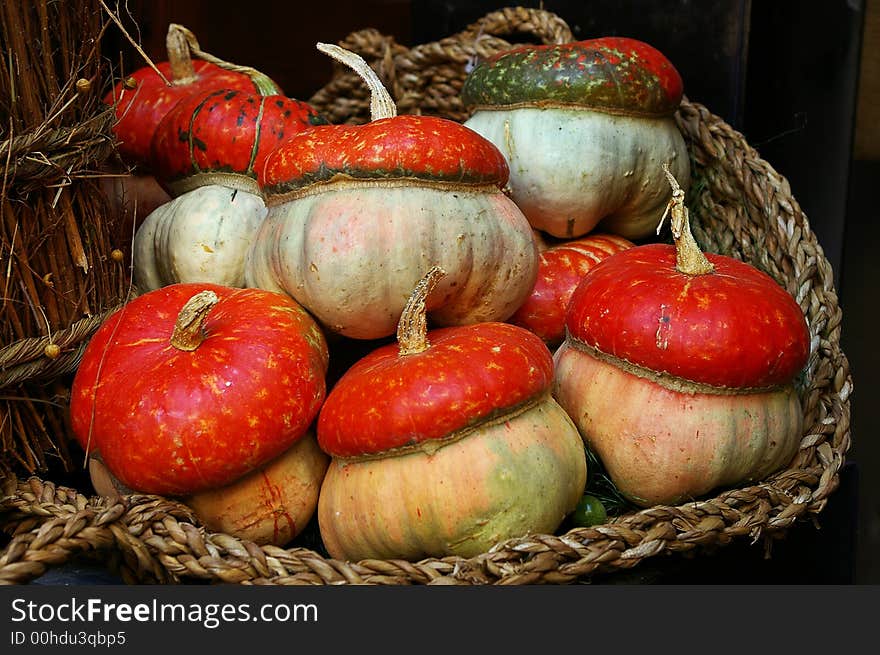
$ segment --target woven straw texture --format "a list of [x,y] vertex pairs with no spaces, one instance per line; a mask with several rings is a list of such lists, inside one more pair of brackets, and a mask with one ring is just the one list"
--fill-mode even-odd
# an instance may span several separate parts
[[101,102],[103,64],[98,46],[106,22],[96,1],[6,0],[0,4],[0,114],[3,118],[0,128],[0,248],[3,264],[2,302],[0,306],[0,475],[13,470],[33,472],[56,468],[72,469],[73,464],[64,434],[67,390],[65,375],[75,370],[89,337],[109,313],[120,306],[127,294],[127,269],[110,254],[125,241],[122,218],[114,212],[99,183],[115,150],[111,128],[115,117],[114,110]]
[[[694,234],[703,249],[743,259],[773,276],[796,298],[808,318],[813,350],[799,391],[806,417],[799,453],[786,469],[754,485],[720,491],[715,496],[677,506],[657,506],[617,516],[598,526],[573,529],[558,535],[534,535],[508,540],[473,558],[449,557],[412,562],[397,560],[346,562],[330,559],[309,548],[263,546],[203,529],[188,508],[167,498],[131,494],[115,501],[85,495],[37,478],[7,481],[0,504],[0,527],[12,536],[0,556],[0,583],[27,583],[54,566],[79,556],[99,558],[130,583],[174,583],[200,581],[253,584],[560,584],[589,581],[592,575],[629,569],[649,558],[685,553],[699,554],[737,540],[770,542],[798,522],[816,518],[839,483],[838,474],[850,446],[850,396],[852,384],[848,363],[840,348],[841,315],[830,266],[788,184],[736,131],[700,104],[685,99],[676,118],[693,160],[693,184],[688,200]],[[461,33],[438,42],[407,49],[371,29],[352,34],[339,44],[362,55],[377,71],[398,102],[401,112],[443,115],[460,120],[466,117],[457,97],[469,62],[512,46],[501,37],[520,34],[545,43],[562,43],[573,38],[562,19],[546,11],[511,8],[488,15]],[[368,100],[359,83],[342,69],[310,100],[336,122],[367,121]]]

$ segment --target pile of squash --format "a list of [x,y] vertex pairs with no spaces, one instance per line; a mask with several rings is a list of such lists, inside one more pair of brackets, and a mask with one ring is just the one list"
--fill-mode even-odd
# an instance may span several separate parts
[[[683,82],[671,62],[649,44],[615,36],[555,45],[524,45],[482,61],[469,74],[461,92],[471,117],[462,123],[434,116],[402,115],[376,75],[358,55],[326,43],[317,48],[357,72],[371,92],[371,121],[360,125],[332,125],[308,104],[285,96],[275,83],[251,68],[187,59],[199,46],[190,32],[174,24],[169,31],[169,63],[140,71],[117,86],[105,101],[117,107],[120,153],[166,194],[136,225],[132,267],[137,296],[105,321],[88,345],[74,380],[70,408],[75,437],[90,455],[93,486],[102,495],[134,491],[172,496],[189,505],[208,528],[266,544],[287,545],[315,515],[328,554],[346,560],[475,555],[508,538],[555,531],[584,507],[590,462],[600,462],[621,496],[637,507],[679,503],[768,475],[790,462],[801,438],[802,413],[795,387],[811,349],[805,317],[795,300],[769,276],[738,260],[701,252],[691,234],[684,198],[690,179],[689,153],[672,117],[682,99]],[[354,360],[333,368],[353,342],[362,345]],[[669,218],[671,243],[656,239]]]

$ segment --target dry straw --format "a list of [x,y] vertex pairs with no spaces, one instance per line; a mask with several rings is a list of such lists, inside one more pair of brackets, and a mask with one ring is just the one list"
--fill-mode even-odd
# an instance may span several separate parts
[[0,159],[0,265],[2,269],[2,300],[0,304],[0,472],[64,470],[73,466],[64,436],[68,387],[64,376],[75,369],[86,341],[107,311],[120,303],[125,295],[127,271],[109,255],[119,244],[120,217],[114,216],[98,182],[116,148],[111,133],[113,110],[100,102],[104,78],[100,45],[105,24],[99,5],[89,2],[34,0],[4,0],[0,5]]
[[[536,535],[508,540],[473,558],[451,557],[418,561],[369,560],[353,563],[329,559],[310,548],[262,546],[204,529],[185,506],[157,496],[130,495],[116,501],[86,496],[35,477],[28,480],[8,479],[0,509],[0,524],[12,538],[0,556],[0,582],[24,583],[74,556],[97,556],[129,582],[175,583],[196,580],[253,584],[505,584],[570,583],[589,580],[595,574],[627,570],[650,558],[679,553],[698,554],[738,539],[768,544],[799,522],[817,519],[840,481],[838,475],[850,445],[850,396],[852,385],[848,362],[840,348],[841,315],[830,265],[787,183],[736,131],[700,104],[685,100],[676,118],[692,157],[694,181],[688,200],[695,238],[704,250],[742,258],[770,274],[795,296],[809,320],[813,352],[799,390],[806,418],[800,450],[788,468],[756,484],[721,491],[715,496],[677,506],[657,506],[620,515],[599,526],[574,529],[559,535]],[[501,37],[519,34],[544,43],[563,43],[573,38],[565,22],[547,11],[513,8],[491,13],[459,34],[440,41],[407,49],[372,29],[354,33],[338,44],[363,56],[379,74],[403,113],[437,114],[460,120],[467,117],[457,97],[469,63],[512,46]],[[369,117],[369,100],[356,76],[339,67],[329,83],[310,100],[334,122],[365,122]]]

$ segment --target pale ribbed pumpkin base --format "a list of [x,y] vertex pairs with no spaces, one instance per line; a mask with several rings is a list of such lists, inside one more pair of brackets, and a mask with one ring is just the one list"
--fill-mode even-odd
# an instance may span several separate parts
[[477,111],[464,124],[497,145],[509,163],[511,197],[523,211],[532,226],[560,238],[575,238],[597,229],[632,239],[639,239],[653,235],[669,197],[669,189],[661,165],[666,162],[677,179],[686,184],[690,177],[690,165],[684,140],[672,117],[651,118],[571,108],[546,107],[521,108]]
[[799,399],[792,385],[776,389],[741,393],[708,393],[705,384],[689,392],[684,381],[679,381],[675,389],[619,368],[565,342],[556,352],[554,396],[575,422],[584,439],[600,459],[620,492],[636,504],[646,507],[662,504],[675,504],[699,497],[716,488],[762,479],[787,463],[796,453],[800,440],[803,418]]
[[507,420],[494,421],[434,451],[416,451],[386,458],[354,461],[332,460],[319,496],[318,518],[323,541],[330,555],[338,559],[393,558],[417,559],[427,556],[461,555],[467,557],[481,553],[502,540],[531,533],[549,533],[556,529],[580,499],[586,483],[587,465],[582,441],[572,421],[551,397],[534,407]]
[[261,544],[284,546],[295,538],[306,526],[316,510],[319,492],[330,458],[320,450],[313,433],[307,433],[287,451],[261,468],[226,486],[197,494],[184,499],[209,530],[226,533]]
[[247,285],[288,294],[305,307],[330,331],[355,339],[377,339],[392,335],[412,289],[432,266],[440,266],[447,274],[427,298],[429,316],[436,325],[460,325],[478,322],[507,320],[531,292],[537,273],[537,252],[529,223],[514,203],[499,190],[444,188],[405,181],[396,186],[385,183],[331,184],[282,204],[272,204],[244,265]]
[[244,267],[245,255],[267,213],[267,209],[261,196],[220,185],[208,185],[189,191],[158,207],[148,215],[135,234],[133,253],[133,279],[140,291],[145,292],[176,283],[205,282],[240,288],[244,286]]

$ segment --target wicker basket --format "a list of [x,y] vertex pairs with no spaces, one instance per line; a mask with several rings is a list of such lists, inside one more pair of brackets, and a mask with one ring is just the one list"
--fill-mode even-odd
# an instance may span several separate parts
[[[644,560],[672,553],[702,553],[737,540],[756,542],[781,536],[793,525],[819,515],[839,481],[838,474],[850,446],[850,396],[852,385],[848,363],[840,348],[841,315],[830,266],[786,182],[739,134],[700,104],[684,100],[676,118],[692,156],[694,183],[688,200],[695,236],[705,250],[744,259],[773,276],[797,299],[808,319],[813,347],[800,392],[805,419],[801,448],[789,467],[755,485],[723,490],[713,497],[677,506],[657,506],[616,516],[603,525],[508,540],[473,558],[450,557],[412,562],[397,560],[338,561],[322,556],[317,549],[295,544],[287,548],[261,546],[226,535],[207,532],[184,505],[158,496],[130,495],[117,502],[88,496],[40,479],[8,480],[0,508],[0,525],[11,537],[0,557],[0,582],[23,583],[76,556],[97,556],[130,583],[179,583],[193,580],[253,584],[517,584],[584,582],[596,574],[633,568]],[[397,100],[402,113],[428,113],[460,119],[467,117],[457,98],[469,62],[512,46],[501,37],[522,34],[547,44],[571,40],[572,34],[562,19],[546,11],[511,8],[490,14],[459,34],[437,42],[406,49],[373,30],[357,31],[339,44],[362,55],[374,67]],[[310,100],[336,122],[367,121],[367,96],[351,75],[338,68],[330,82]]]

